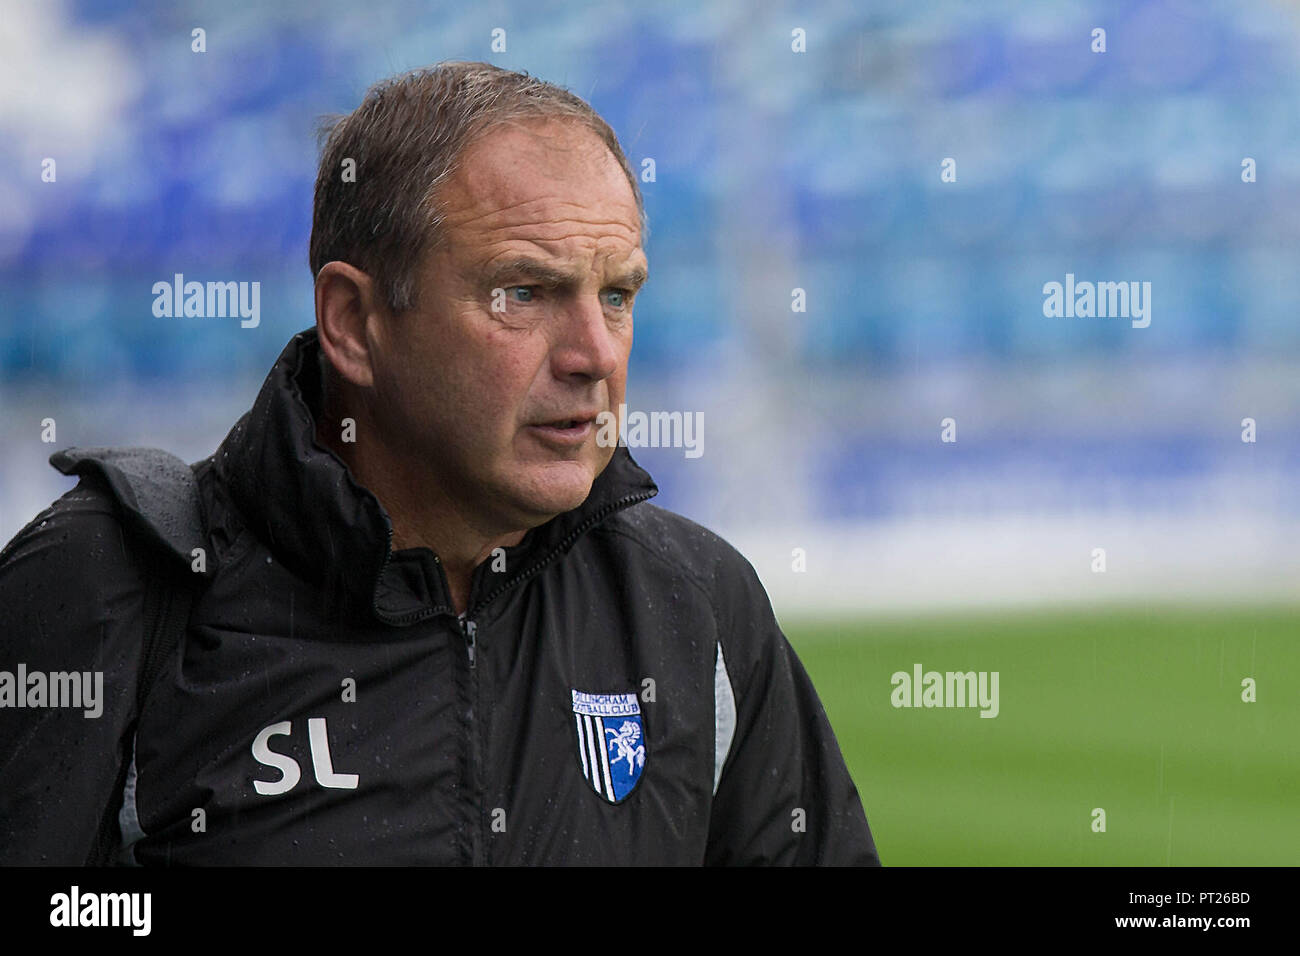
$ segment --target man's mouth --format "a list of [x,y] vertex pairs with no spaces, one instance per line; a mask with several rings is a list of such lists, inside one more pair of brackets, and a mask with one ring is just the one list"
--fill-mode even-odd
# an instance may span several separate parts
[[559,419],[538,423],[528,426],[534,433],[553,443],[572,446],[584,443],[593,431],[596,414],[581,413],[576,417]]

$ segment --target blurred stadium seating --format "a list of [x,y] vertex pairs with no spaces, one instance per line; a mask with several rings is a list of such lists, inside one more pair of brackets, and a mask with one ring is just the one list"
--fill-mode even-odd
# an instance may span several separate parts
[[[319,116],[352,109],[373,80],[445,58],[483,59],[539,74],[589,98],[618,131],[634,164],[653,157],[657,180],[645,184],[652,279],[638,306],[631,398],[633,406],[703,411],[706,445],[699,460],[665,448],[633,451],[661,481],[663,502],[734,538],[758,565],[779,608],[1049,600],[1161,594],[1280,595],[1300,571],[1292,544],[1300,509],[1300,269],[1296,269],[1300,190],[1300,26],[1294,5],[1266,0],[1237,3],[1039,3],[607,4],[431,5],[423,2],[242,4],[97,2],[9,2],[0,68],[0,315],[1,539],[69,486],[43,462],[53,448],[33,441],[45,416],[58,420],[57,447],[114,443],[163,444],[193,459],[207,455],[244,408],[287,336],[313,321],[306,255]],[[244,330],[236,320],[154,318],[150,286],[173,275],[262,282],[262,325]],[[1041,286],[1065,275],[1152,282],[1153,322],[1144,330],[1120,320],[1044,318]],[[1109,547],[1111,577],[1103,588],[1087,571],[1091,547]],[[788,566],[797,546],[820,573],[796,577]],[[1240,442],[1240,420],[1257,418],[1260,442]],[[958,443],[939,443],[939,421],[955,418]],[[43,157],[57,158],[58,183],[39,181]],[[1088,49],[1093,26],[1108,31],[1106,54]],[[807,30],[808,53],[791,53],[791,28]],[[944,156],[958,160],[955,184],[938,178]],[[206,29],[207,53],[190,52],[192,28]],[[490,51],[492,28],[507,29],[507,52]],[[1258,161],[1258,182],[1241,182],[1244,156]],[[807,290],[807,312],[790,311],[793,288]]]

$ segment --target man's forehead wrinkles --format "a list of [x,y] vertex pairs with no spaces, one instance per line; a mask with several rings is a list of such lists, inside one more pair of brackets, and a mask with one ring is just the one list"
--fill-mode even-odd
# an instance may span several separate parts
[[539,239],[546,242],[559,242],[566,238],[582,238],[604,241],[611,239],[636,245],[641,237],[640,224],[634,225],[623,219],[603,219],[594,216],[587,219],[561,219],[557,217],[540,217],[530,220],[507,220],[499,216],[489,215],[450,224],[452,229],[463,238],[476,242],[505,242],[511,239]]
[[624,246],[631,248],[639,245],[639,230],[629,229],[617,222],[594,224],[565,221],[540,221],[529,223],[493,226],[476,231],[463,230],[459,234],[461,240],[480,245],[513,242],[530,242],[556,244],[568,242],[579,243],[585,246]]
[[[636,218],[630,219],[607,210],[599,210],[576,204],[564,204],[568,208],[539,210],[539,215],[521,218],[517,212],[535,203],[529,201],[502,208],[488,209],[481,208],[459,215],[453,212],[444,216],[444,222],[450,227],[476,231],[497,231],[554,226],[601,227],[612,228],[630,234],[639,233],[639,222]],[[571,211],[577,211],[578,215],[570,215]]]

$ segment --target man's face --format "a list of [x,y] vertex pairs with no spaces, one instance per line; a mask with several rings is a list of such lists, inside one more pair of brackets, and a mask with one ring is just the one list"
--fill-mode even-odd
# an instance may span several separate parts
[[447,240],[418,269],[418,307],[385,323],[375,368],[375,401],[387,443],[414,461],[467,518],[494,532],[532,527],[581,504],[615,449],[597,445],[597,416],[625,401],[626,368],[633,338],[632,299],[649,266],[640,245],[640,221],[632,190],[618,162],[594,133],[572,123],[536,122],[492,130],[465,150],[458,171],[439,192]]

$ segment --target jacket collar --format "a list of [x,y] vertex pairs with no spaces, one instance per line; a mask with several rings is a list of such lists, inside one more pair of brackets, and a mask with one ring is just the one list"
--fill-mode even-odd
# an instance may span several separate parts
[[[336,614],[346,610],[377,617],[389,623],[409,623],[441,613],[454,614],[444,574],[433,552],[424,547],[391,551],[391,520],[373,493],[358,483],[344,462],[315,441],[316,415],[322,402],[321,351],[315,326],[293,336],[271,369],[251,410],[236,424],[215,454],[215,466],[250,528],[280,560],[308,579],[323,586]],[[658,493],[653,481],[621,445],[597,479],[583,504],[530,531],[517,546],[506,549],[506,566],[517,570],[498,583],[480,585],[482,566],[475,575],[475,600],[480,606],[505,589],[522,581],[567,549],[608,515]]]

